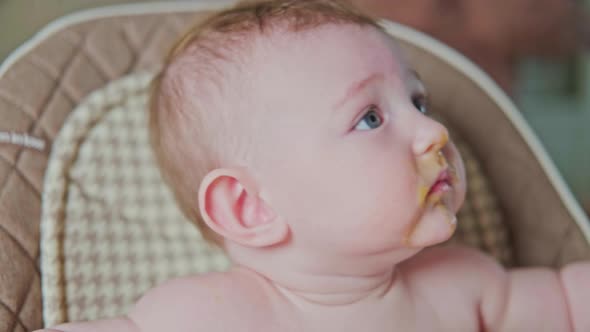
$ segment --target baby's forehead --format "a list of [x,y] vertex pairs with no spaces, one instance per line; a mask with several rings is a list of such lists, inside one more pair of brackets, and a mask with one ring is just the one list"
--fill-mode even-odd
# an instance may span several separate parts
[[342,67],[359,66],[363,69],[367,66],[379,69],[388,69],[393,70],[402,64],[397,47],[393,39],[388,36],[383,32],[371,27],[358,26],[350,24],[325,24],[325,25],[304,31],[298,32],[286,32],[279,31],[273,34],[256,39],[253,49],[252,65],[262,70],[267,69],[283,70],[297,68],[317,71],[307,71],[305,74],[322,73],[332,69],[337,69],[341,71]]
[[[211,70],[208,76],[214,75],[202,87],[200,96],[186,95],[205,109],[216,109],[215,115],[232,114],[225,119],[231,119],[235,129],[255,126],[252,121],[261,121],[259,115],[266,116],[270,113],[284,115],[310,110],[314,111],[327,110],[356,82],[376,73],[391,76],[403,76],[407,70],[400,56],[394,41],[383,32],[369,26],[364,27],[350,24],[325,24],[325,25],[297,32],[281,30],[263,33],[253,33],[231,47],[228,59],[215,63],[221,70]],[[187,76],[187,70],[180,68],[181,75]],[[189,79],[188,85],[198,84]]]
[[408,71],[394,41],[383,33],[372,27],[364,27],[352,25],[343,25],[330,24],[310,30],[296,33],[277,33],[265,38],[258,38],[245,67],[245,83],[250,86],[253,93],[264,99],[288,101],[298,98],[305,98],[306,94],[324,95],[327,99],[349,86],[352,81],[360,80],[371,74],[406,76]]

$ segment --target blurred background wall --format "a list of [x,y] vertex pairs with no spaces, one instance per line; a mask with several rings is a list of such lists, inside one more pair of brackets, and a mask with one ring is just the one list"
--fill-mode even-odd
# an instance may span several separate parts
[[[412,26],[446,42],[466,55],[481,66],[511,95],[545,146],[580,202],[590,213],[590,17],[583,8],[590,8],[590,0],[350,0],[368,11]],[[120,3],[149,2],[155,0],[0,0],[0,63],[13,50],[49,22],[68,13],[82,9]]]

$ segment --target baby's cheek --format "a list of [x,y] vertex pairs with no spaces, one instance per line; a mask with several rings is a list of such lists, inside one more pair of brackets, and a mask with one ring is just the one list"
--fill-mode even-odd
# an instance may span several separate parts
[[369,239],[376,247],[392,241],[401,240],[416,217],[417,207],[416,178],[402,167],[394,169],[385,166],[381,169],[374,169],[372,174],[361,181],[355,181],[350,185],[351,195],[350,200],[356,203],[344,205],[343,218],[348,215],[354,218],[350,221],[351,232],[358,235],[365,240]]
[[398,158],[390,152],[370,151],[366,149],[357,149],[352,153],[348,150],[341,153],[333,150],[309,161],[302,158],[294,158],[284,165],[283,171],[269,170],[276,173],[275,177],[268,180],[274,194],[274,203],[278,211],[291,225],[295,237],[304,241],[306,245],[325,248],[325,250],[346,250],[355,253],[381,249],[385,246],[390,247],[393,242],[400,242],[415,218],[417,207],[417,178],[412,166],[406,159]]

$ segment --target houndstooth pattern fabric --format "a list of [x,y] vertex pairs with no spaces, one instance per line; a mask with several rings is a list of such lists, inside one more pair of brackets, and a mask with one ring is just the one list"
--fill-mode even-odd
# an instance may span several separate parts
[[148,74],[137,74],[112,83],[94,94],[77,108],[67,121],[56,143],[50,164],[57,164],[59,169],[49,167],[46,192],[64,191],[64,195],[47,195],[47,210],[64,211],[46,214],[43,223],[47,229],[62,229],[61,238],[56,232],[48,231],[42,248],[55,255],[62,251],[63,260],[42,260],[54,265],[43,264],[43,272],[54,276],[53,283],[44,283],[44,300],[48,303],[63,303],[62,308],[46,307],[47,324],[51,325],[66,320],[85,320],[112,317],[125,312],[146,290],[167,279],[177,276],[228,269],[229,261],[219,250],[206,244],[195,227],[183,217],[173,200],[172,194],[162,182],[148,143],[147,128],[147,87],[152,76]]
[[457,230],[448,244],[463,244],[480,249],[494,257],[505,266],[514,266],[513,250],[506,225],[502,222],[502,213],[499,208],[499,204],[481,167],[468,145],[454,134],[454,141],[464,161],[467,180],[467,186],[466,199],[457,215],[458,223]]
[[[65,321],[86,320],[111,317],[124,313],[146,290],[167,279],[188,274],[225,270],[231,265],[222,252],[207,245],[202,239],[196,228],[183,217],[174,202],[171,193],[161,180],[148,143],[147,128],[147,90],[152,75],[143,72],[113,82],[95,92],[75,110],[65,123],[55,143],[48,167],[44,189],[42,258],[45,321],[48,326]],[[506,229],[493,194],[477,162],[466,145],[457,143],[465,160],[469,184],[466,202],[459,215],[458,229],[451,242],[461,242],[487,251],[506,265],[510,265],[512,256]]]

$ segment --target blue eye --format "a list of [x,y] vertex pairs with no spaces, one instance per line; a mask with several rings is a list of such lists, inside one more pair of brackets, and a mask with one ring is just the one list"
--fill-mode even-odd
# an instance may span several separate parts
[[371,105],[360,121],[356,125],[354,129],[357,130],[371,130],[377,128],[382,125],[383,119],[379,113],[375,105]]
[[412,103],[417,110],[421,113],[424,114],[428,114],[428,104],[426,96],[422,94],[416,94],[412,96]]

